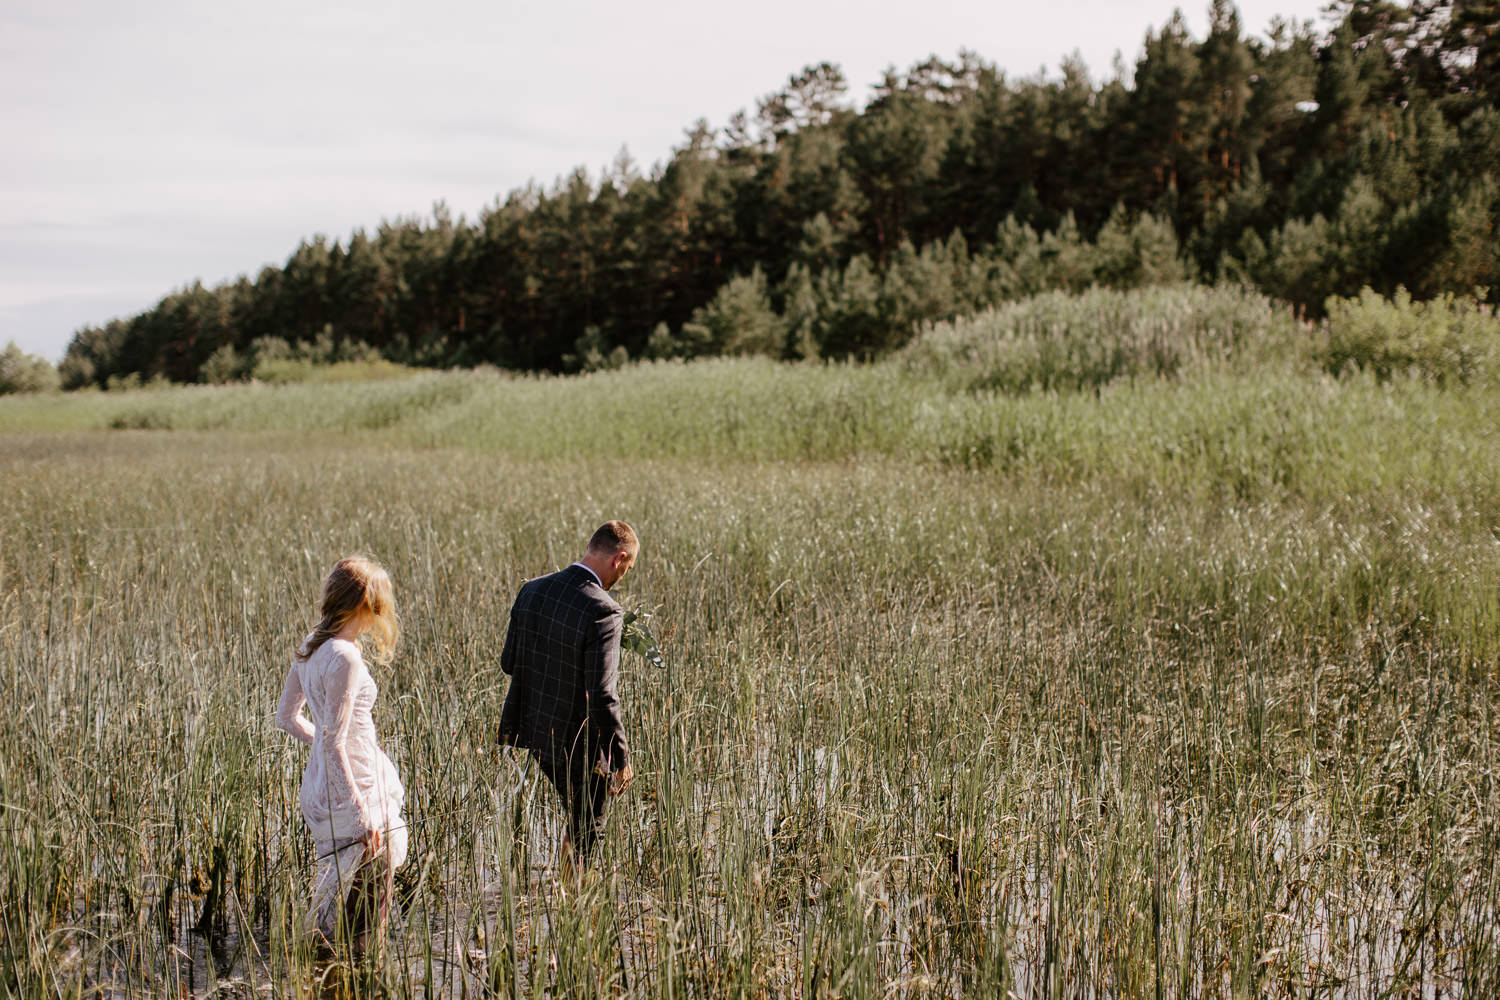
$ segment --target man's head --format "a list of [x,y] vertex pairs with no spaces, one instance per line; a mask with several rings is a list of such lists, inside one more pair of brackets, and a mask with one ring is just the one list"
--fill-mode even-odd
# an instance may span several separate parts
[[598,575],[605,591],[611,589],[632,567],[639,552],[639,541],[633,529],[623,521],[612,520],[600,526],[590,538],[583,562]]

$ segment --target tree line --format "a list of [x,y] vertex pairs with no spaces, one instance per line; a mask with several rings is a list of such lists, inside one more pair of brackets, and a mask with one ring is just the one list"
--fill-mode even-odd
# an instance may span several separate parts
[[1245,282],[1316,317],[1329,297],[1405,290],[1417,297],[1500,293],[1500,0],[1343,0],[1330,7],[1323,26],[1274,20],[1264,39],[1246,36],[1230,0],[1212,0],[1207,37],[1195,40],[1180,14],[1148,34],[1137,62],[1095,83],[1079,58],[1064,60],[1059,73],[1014,79],[969,51],[886,72],[863,109],[852,106],[843,72],[829,62],[808,67],[717,129],[700,119],[666,160],[644,174],[624,153],[596,178],[581,168],[547,188],[529,183],[466,221],[439,204],[430,217],[395,219],[337,241],[319,235],[300,244],[283,264],[211,289],[198,283],[171,293],[144,314],[78,330],[59,369],[65,386],[103,385],[122,376],[208,382],[246,376],[261,357],[384,357],[407,364],[568,371],[615,365],[632,358],[755,352],[779,357],[870,358],[902,344],[918,325],[1052,288],[1124,287],[1178,280]]

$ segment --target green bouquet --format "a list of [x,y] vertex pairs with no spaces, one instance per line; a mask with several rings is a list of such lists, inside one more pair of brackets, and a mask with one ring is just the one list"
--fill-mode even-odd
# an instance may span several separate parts
[[636,654],[654,666],[664,667],[665,663],[657,641],[650,627],[651,614],[643,609],[624,612],[621,642],[622,647]]

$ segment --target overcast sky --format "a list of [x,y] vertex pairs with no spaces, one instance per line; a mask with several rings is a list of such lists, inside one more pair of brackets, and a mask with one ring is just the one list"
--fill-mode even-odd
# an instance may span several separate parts
[[[301,239],[320,233],[339,238],[397,216],[427,216],[438,199],[467,217],[531,179],[546,184],[582,165],[596,175],[625,146],[644,170],[662,160],[700,116],[717,127],[805,65],[827,60],[841,65],[860,104],[885,67],[905,68],[933,53],[948,58],[967,47],[1015,77],[1050,72],[1077,49],[1095,80],[1107,77],[1117,51],[1133,67],[1147,29],[1164,23],[1176,5],[1166,0],[1054,0],[1050,2],[761,0],[742,4],[653,0],[632,3],[400,0],[220,0],[0,0],[0,339],[57,360],[76,328],[134,314],[195,279],[211,286],[283,262]],[[1319,21],[1324,0],[1244,0],[1238,5],[1245,32],[1263,36],[1273,17]],[[1183,10],[1195,38],[1206,32],[1208,0]]]

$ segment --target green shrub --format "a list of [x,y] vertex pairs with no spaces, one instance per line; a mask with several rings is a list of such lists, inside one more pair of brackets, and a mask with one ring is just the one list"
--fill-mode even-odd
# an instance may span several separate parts
[[249,345],[248,352],[252,367],[263,361],[274,360],[295,357],[293,345],[284,338],[275,336],[261,336],[253,340]]
[[1014,392],[1024,391],[1097,389],[1119,378],[1175,376],[1190,367],[1293,356],[1295,326],[1289,315],[1258,294],[1236,287],[1160,286],[1126,292],[1095,288],[1077,295],[1053,291],[926,330],[898,356],[898,362],[914,373],[937,377],[956,390]]
[[1093,249],[1093,267],[1095,280],[1106,287],[1124,289],[1179,282],[1187,276],[1180,257],[1179,243],[1169,220],[1147,213],[1131,221],[1122,206],[1117,206],[1098,236]]
[[15,342],[11,340],[0,354],[0,394],[47,392],[54,391],[61,387],[57,369],[45,358],[23,352]]
[[599,327],[593,324],[586,326],[583,334],[574,342],[574,351],[563,356],[563,363],[569,371],[583,373],[616,369],[629,362],[628,352],[622,345],[618,345],[612,350],[608,349]]
[[246,359],[239,354],[231,344],[223,344],[199,367],[199,381],[209,384],[223,384],[240,379],[245,375]]
[[105,388],[111,392],[131,392],[143,389],[157,391],[171,387],[173,383],[164,375],[157,373],[149,379],[143,379],[139,373],[132,372],[125,375],[110,375],[106,381]]
[[413,369],[377,357],[372,359],[321,363],[303,358],[277,358],[261,360],[255,365],[251,374],[255,380],[272,384],[360,382],[402,377],[414,374]]
[[1327,370],[1337,374],[1351,367],[1366,371],[1383,380],[1403,373],[1440,383],[1453,381],[1467,383],[1487,373],[1492,367],[1500,341],[1500,322],[1493,309],[1476,300],[1445,294],[1427,302],[1413,301],[1406,289],[1401,289],[1389,300],[1367,287],[1356,298],[1328,298],[1323,342],[1320,349],[1320,361]]
[[726,283],[706,306],[694,310],[692,320],[683,327],[684,352],[781,357],[786,342],[786,325],[772,308],[767,280],[757,265],[748,276],[736,276]]

